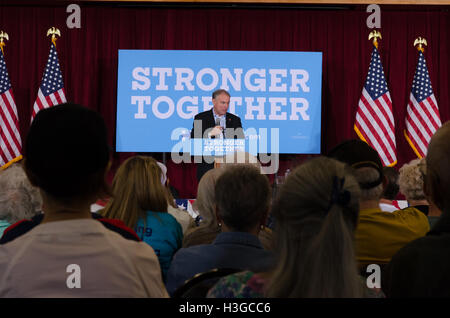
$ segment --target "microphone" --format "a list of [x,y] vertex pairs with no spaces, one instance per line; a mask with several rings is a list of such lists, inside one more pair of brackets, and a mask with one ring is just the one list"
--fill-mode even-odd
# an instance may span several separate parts
[[224,127],[222,127],[220,122],[220,118],[216,118],[215,121],[215,126],[220,126],[222,129],[222,136],[224,136],[225,131]]

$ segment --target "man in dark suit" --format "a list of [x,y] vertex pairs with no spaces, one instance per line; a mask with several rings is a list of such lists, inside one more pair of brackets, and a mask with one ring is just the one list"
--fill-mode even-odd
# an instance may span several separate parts
[[[225,89],[220,89],[213,92],[212,97],[213,107],[211,110],[200,113],[195,116],[194,119],[193,129],[191,131],[191,138],[214,138],[237,139],[245,139],[240,118],[237,116],[227,112],[230,102],[230,95]],[[197,178],[199,182],[201,178],[209,169],[214,168],[213,158],[205,156],[197,166]]]

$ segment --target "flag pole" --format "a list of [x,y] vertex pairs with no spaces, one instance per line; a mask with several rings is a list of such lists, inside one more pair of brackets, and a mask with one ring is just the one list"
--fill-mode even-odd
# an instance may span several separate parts
[[62,37],[61,36],[60,30],[54,27],[51,27],[47,32],[47,36],[51,35],[52,36],[51,40],[55,47],[56,47],[56,42],[57,38],[56,36]]

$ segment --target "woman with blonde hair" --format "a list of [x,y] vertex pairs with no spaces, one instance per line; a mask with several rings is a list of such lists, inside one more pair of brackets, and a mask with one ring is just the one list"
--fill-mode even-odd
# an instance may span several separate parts
[[275,252],[277,256],[277,266],[271,271],[262,273],[242,272],[225,277],[209,291],[208,297],[280,297],[285,298],[308,297],[330,298],[341,297],[363,297],[363,288],[362,281],[358,275],[353,240],[358,217],[360,188],[349,167],[343,163],[324,157],[319,157],[297,167],[287,178],[273,206],[272,212],[276,220],[275,235]]
[[161,170],[161,183],[165,191],[166,196],[168,204],[167,211],[170,214],[178,221],[182,228],[183,234],[190,228],[195,227],[195,221],[186,210],[178,207],[169,187],[169,180],[167,176],[167,169],[166,165],[160,162],[156,162]]
[[162,273],[164,280],[174,254],[181,246],[183,236],[181,227],[174,217],[167,212],[167,196],[166,191],[161,182],[161,178],[162,172],[155,159],[143,156],[135,156],[126,160],[119,168],[113,180],[112,187],[113,196],[105,207],[100,213],[107,218],[113,218],[122,220],[127,226],[135,230],[139,237],[153,248],[159,259]]

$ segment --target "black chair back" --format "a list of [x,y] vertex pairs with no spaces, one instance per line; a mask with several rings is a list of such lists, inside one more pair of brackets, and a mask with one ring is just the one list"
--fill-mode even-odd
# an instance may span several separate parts
[[221,268],[217,268],[212,270],[205,272],[197,274],[188,280],[182,285],[178,287],[172,296],[174,298],[205,298],[208,292],[217,282],[221,277],[227,276],[234,273],[243,271],[241,269]]

